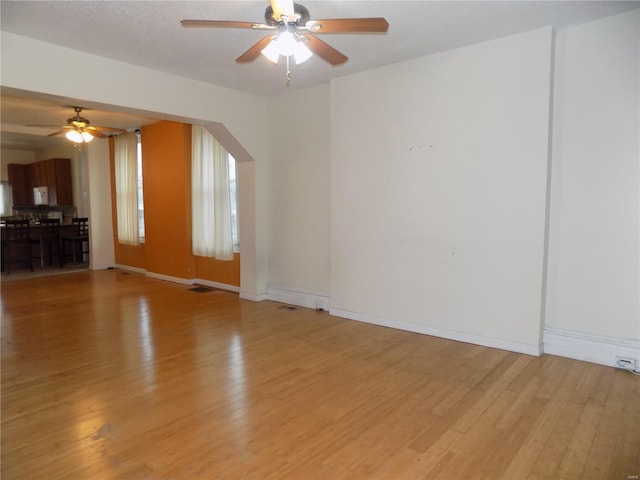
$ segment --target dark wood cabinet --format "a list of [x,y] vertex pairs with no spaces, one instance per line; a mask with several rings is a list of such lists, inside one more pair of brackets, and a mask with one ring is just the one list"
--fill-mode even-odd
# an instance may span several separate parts
[[72,206],[73,202],[71,166],[69,158],[55,158],[25,165],[15,164],[8,164],[8,170],[9,182],[12,186],[13,206],[34,206],[33,188],[37,186],[48,186],[49,205]]
[[28,205],[32,205],[34,201],[32,191],[33,187],[38,185],[36,181],[36,162],[31,164],[25,165],[26,177],[26,189],[29,190],[28,195],[28,201],[29,201]]
[[8,174],[9,182],[12,188],[12,195],[13,205],[23,206],[24,205],[33,205],[33,199],[32,190],[29,186],[27,178],[27,165],[15,164],[8,164]]
[[43,179],[47,182],[43,184],[48,186],[49,204],[52,205],[57,205],[61,203],[58,201],[57,190],[57,181],[55,167],[56,169],[56,159],[52,159],[41,162],[43,173]]
[[54,160],[55,166],[55,172],[57,191],[57,203],[60,205],[66,205],[70,206],[73,205],[72,177],[70,159],[59,158]]
[[34,164],[35,168],[35,186],[48,186],[46,172],[45,162],[37,162]]

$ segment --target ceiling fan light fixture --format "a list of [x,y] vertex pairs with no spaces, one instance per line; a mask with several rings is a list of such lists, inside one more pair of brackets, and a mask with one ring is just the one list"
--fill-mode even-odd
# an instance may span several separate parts
[[272,62],[277,64],[280,53],[280,50],[277,41],[277,36],[269,42],[269,43],[261,52],[264,56]]
[[81,136],[84,142],[87,143],[93,140],[94,136],[90,133],[86,131],[81,132]]
[[313,52],[311,51],[303,40],[297,40],[294,53],[296,64],[301,64],[309,59],[313,56]]
[[58,128],[62,129],[48,135],[49,137],[64,134],[67,139],[77,144],[82,143],[90,143],[95,137],[102,138],[108,137],[100,130],[106,130],[112,133],[126,133],[126,130],[120,128],[99,126],[89,126],[89,120],[80,117],[81,107],[73,107],[76,113],[76,117],[69,118],[66,125],[26,125],[28,126],[37,127]]
[[242,21],[214,20],[183,20],[179,23],[184,27],[235,28],[276,30],[278,34],[263,37],[236,59],[236,63],[248,63],[263,55],[270,61],[277,64],[280,56],[284,56],[286,64],[286,86],[290,85],[291,73],[290,66],[292,57],[296,64],[301,64],[316,55],[332,65],[341,65],[347,61],[348,57],[317,37],[316,34],[329,33],[387,33],[389,26],[388,22],[382,17],[311,20],[308,9],[292,0],[269,0],[269,5],[265,11],[265,24]]
[[66,138],[75,143],[83,143],[83,138],[81,134],[76,130],[70,130],[65,134]]
[[303,63],[314,55],[301,38],[297,38],[294,34],[288,31],[284,31],[272,39],[269,44],[260,52],[273,63],[277,63],[280,55],[287,57],[294,56],[297,65],[298,64]]
[[278,36],[277,42],[280,54],[284,56],[290,56],[294,54],[295,49],[297,41],[293,34],[289,30],[281,32]]
[[86,131],[82,131],[74,129],[68,131],[65,135],[67,139],[75,143],[87,143],[93,140],[94,136],[90,133]]

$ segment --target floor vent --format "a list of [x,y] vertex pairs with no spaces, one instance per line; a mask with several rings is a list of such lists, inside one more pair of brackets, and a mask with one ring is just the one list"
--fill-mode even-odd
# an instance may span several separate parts
[[290,305],[281,305],[283,306],[279,306],[278,309],[293,310],[297,310],[298,308],[294,306]]
[[201,286],[197,286],[197,287],[190,288],[189,291],[192,291],[198,293],[204,293],[214,291],[215,289],[213,288]]

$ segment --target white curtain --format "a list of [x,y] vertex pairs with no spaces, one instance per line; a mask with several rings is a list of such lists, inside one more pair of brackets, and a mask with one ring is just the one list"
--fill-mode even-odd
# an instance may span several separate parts
[[11,214],[12,201],[11,194],[11,188],[8,182],[0,182],[0,215],[5,216],[10,216]]
[[137,184],[137,136],[135,132],[117,135],[114,139],[116,198],[117,226],[118,240],[121,244],[139,245]]
[[233,249],[228,160],[228,153],[204,127],[195,125],[192,128],[192,247],[194,255],[216,258],[220,260],[233,260]]

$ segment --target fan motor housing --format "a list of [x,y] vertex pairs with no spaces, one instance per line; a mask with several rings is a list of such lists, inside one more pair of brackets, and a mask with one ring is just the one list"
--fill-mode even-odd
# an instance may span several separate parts
[[[294,10],[295,14],[293,19],[289,19],[288,23],[292,23],[298,25],[305,25],[310,19],[310,15],[308,9],[300,4],[294,3]],[[284,22],[274,19],[274,13],[270,4],[265,11],[265,23],[268,25],[275,26],[279,25]]]
[[68,119],[67,118],[67,123],[70,125],[82,126],[87,125],[90,123],[87,119],[78,115],[77,117],[72,117]]

